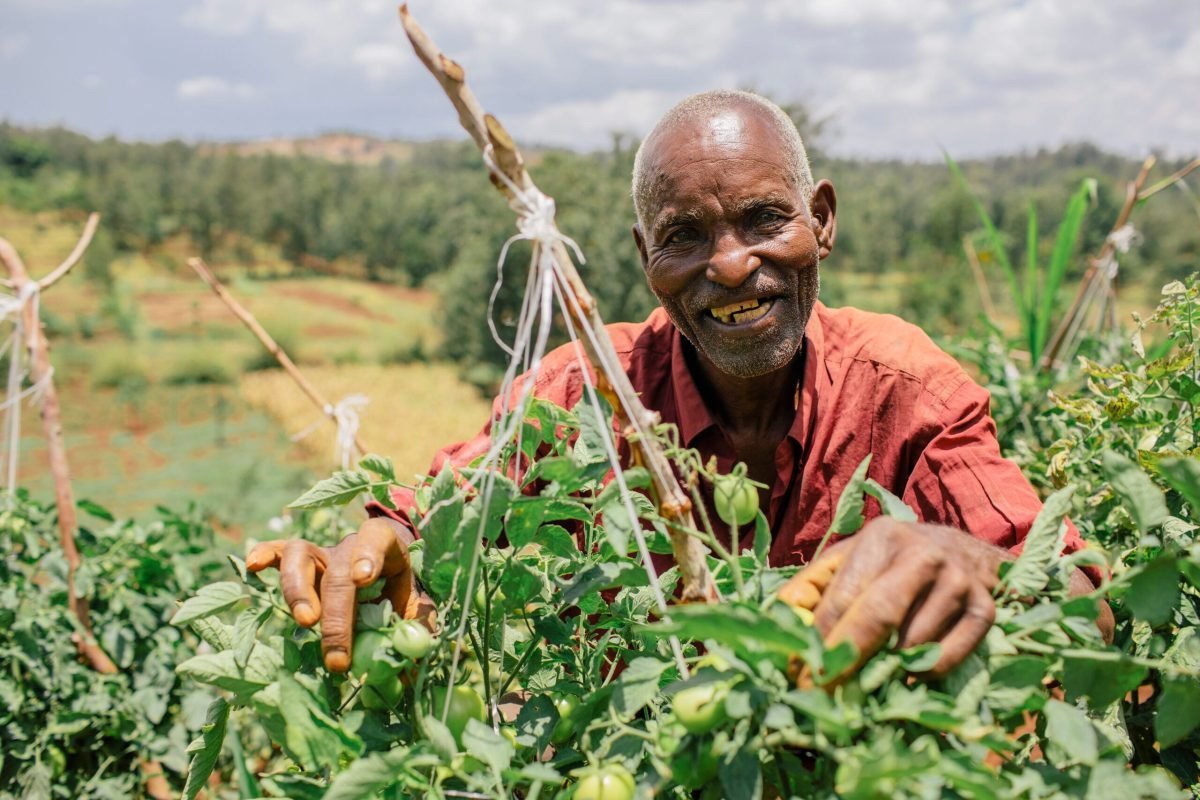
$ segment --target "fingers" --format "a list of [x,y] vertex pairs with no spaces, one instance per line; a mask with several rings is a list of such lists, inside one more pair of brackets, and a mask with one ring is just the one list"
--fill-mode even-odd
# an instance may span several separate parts
[[322,648],[326,667],[333,672],[346,672],[350,666],[350,657],[356,608],[356,585],[351,576],[351,560],[335,555],[330,560],[321,584],[322,626]]
[[990,593],[983,584],[975,583],[969,589],[965,608],[957,623],[941,640],[942,654],[939,660],[930,672],[933,677],[943,677],[964,661],[969,654],[976,648],[986,635],[995,619],[996,612],[995,603]]
[[898,647],[905,648],[938,640],[957,623],[964,611],[970,592],[971,584],[966,574],[955,566],[949,564],[937,578],[937,582],[923,599],[919,599],[917,607],[911,611],[900,629]]
[[321,604],[316,591],[318,570],[324,568],[323,557],[319,549],[311,544],[302,540],[290,540],[283,544],[281,554],[277,560],[280,571],[280,583],[284,597],[297,623],[304,627],[312,627],[321,617]]
[[[897,630],[921,595],[927,591],[937,577],[942,561],[934,556],[916,556],[907,566],[897,566],[886,571],[867,585],[849,605],[844,613],[832,624],[826,637],[827,644],[832,647],[844,641],[851,642],[859,656],[853,666],[844,675],[852,674],[876,652],[886,644],[893,633]],[[827,607],[824,599],[816,611],[817,625],[822,626],[822,612]],[[836,579],[826,597],[836,598]],[[830,625],[830,615],[826,613],[824,624]]]
[[825,590],[833,580],[849,551],[847,547],[837,547],[827,551],[791,578],[779,591],[778,597],[791,605],[811,610],[817,607]]
[[255,573],[267,568],[278,567],[282,552],[289,540],[283,539],[278,539],[261,543],[255,546],[246,557],[245,563],[248,570]]
[[407,548],[400,543],[393,523],[383,518],[372,518],[363,523],[355,536],[350,558],[352,578],[356,586],[363,587],[371,584],[382,575],[389,577],[408,570],[409,562]]

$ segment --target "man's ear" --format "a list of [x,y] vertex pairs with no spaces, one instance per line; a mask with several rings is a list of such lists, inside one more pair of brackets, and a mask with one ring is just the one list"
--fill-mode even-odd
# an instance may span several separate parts
[[812,229],[818,243],[821,261],[826,259],[832,251],[836,237],[836,209],[837,203],[836,194],[833,184],[828,180],[821,180],[814,189],[810,205],[810,213]]
[[641,229],[640,223],[635,223],[631,230],[633,236],[638,250],[642,265],[645,271],[648,265],[648,254],[646,244],[643,233]]

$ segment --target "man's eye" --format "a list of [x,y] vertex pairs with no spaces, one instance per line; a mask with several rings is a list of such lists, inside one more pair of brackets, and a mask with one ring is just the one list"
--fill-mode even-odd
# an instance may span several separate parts
[[783,218],[778,212],[770,210],[762,210],[755,213],[753,220],[754,224],[758,226],[768,226],[779,223]]
[[681,244],[693,241],[695,234],[690,228],[681,228],[670,232],[665,238],[664,243],[668,245],[674,245]]

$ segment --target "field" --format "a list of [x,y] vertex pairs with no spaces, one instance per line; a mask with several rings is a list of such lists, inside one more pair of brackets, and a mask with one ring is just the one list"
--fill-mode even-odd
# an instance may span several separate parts
[[[110,292],[76,273],[52,288],[42,304],[63,405],[65,429],[75,487],[79,496],[101,500],[120,516],[144,516],[158,504],[176,508],[194,500],[224,529],[239,530],[252,521],[261,525],[333,466],[333,425],[322,425],[297,443],[290,440],[321,416],[280,369],[257,369],[268,360],[262,347],[184,263],[188,247],[179,241],[150,253],[118,259]],[[474,389],[458,380],[454,368],[422,361],[438,345],[432,294],[338,277],[297,277],[291,266],[260,246],[253,264],[258,280],[239,276],[228,282],[231,290],[297,360],[317,387],[334,401],[349,393],[364,393],[373,399],[363,415],[362,438],[374,449],[393,458],[401,475],[425,470],[439,445],[473,434],[485,421],[489,406]],[[80,228],[77,222],[46,213],[31,215],[0,208],[0,232],[16,246],[34,275],[46,273],[71,249]],[[51,490],[37,412],[25,406],[19,483],[48,498]]]

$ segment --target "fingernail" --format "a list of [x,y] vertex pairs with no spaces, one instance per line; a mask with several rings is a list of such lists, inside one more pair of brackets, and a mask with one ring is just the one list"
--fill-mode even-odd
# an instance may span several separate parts
[[312,615],[312,607],[306,602],[298,602],[293,607],[293,617],[302,624],[307,620],[311,619]]
[[364,558],[357,561],[354,568],[357,577],[361,579],[368,577],[373,573],[373,564],[371,560],[366,558]]
[[325,654],[325,662],[328,669],[337,672],[344,672],[348,670],[350,662],[346,650],[339,648],[329,648]]

